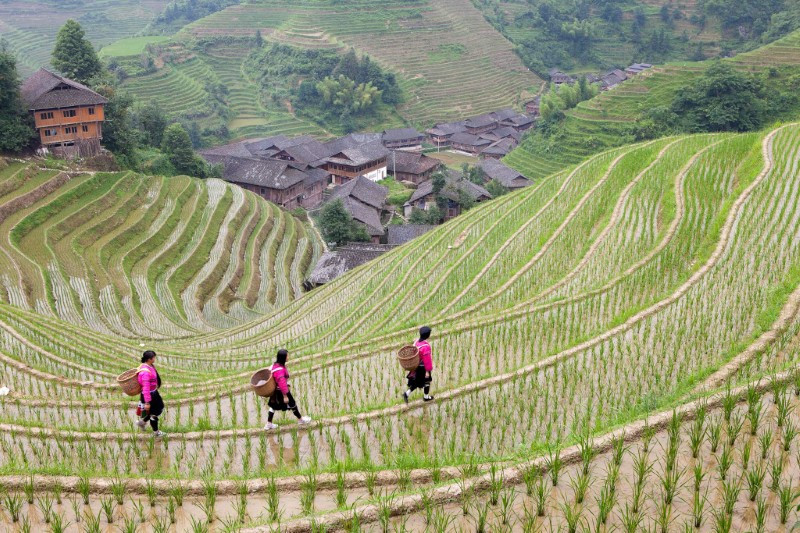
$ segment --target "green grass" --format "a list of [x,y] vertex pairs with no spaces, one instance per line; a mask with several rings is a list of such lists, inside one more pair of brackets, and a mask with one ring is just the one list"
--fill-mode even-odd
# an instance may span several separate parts
[[133,56],[141,54],[145,49],[148,44],[153,44],[162,43],[170,40],[170,36],[145,36],[141,37],[132,37],[121,39],[110,44],[102,47],[99,53],[100,57],[116,57]]

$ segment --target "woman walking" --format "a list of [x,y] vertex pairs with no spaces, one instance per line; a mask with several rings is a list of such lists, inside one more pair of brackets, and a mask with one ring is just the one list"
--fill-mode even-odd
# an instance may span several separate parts
[[431,333],[431,327],[424,326],[419,329],[419,338],[414,344],[419,350],[420,361],[418,367],[407,374],[408,384],[408,389],[403,394],[404,401],[408,404],[410,393],[419,388],[423,388],[424,393],[423,400],[427,402],[435,399],[430,393],[430,386],[432,379],[431,375],[433,367],[431,347],[428,341]]
[[284,411],[291,410],[297,419],[299,424],[304,425],[312,421],[309,416],[302,416],[297,405],[295,400],[290,391],[290,387],[288,383],[289,374],[286,365],[288,354],[288,350],[282,349],[277,352],[276,360],[270,369],[277,388],[269,400],[268,422],[263,429],[267,430],[277,429],[279,426],[273,423],[273,419],[276,411]]
[[159,418],[164,408],[164,403],[158,391],[161,385],[161,379],[155,367],[156,352],[149,350],[143,353],[137,375],[138,381],[142,388],[142,392],[140,396],[140,402],[143,404],[141,418],[136,425],[142,430],[144,430],[148,421],[156,437],[162,437],[167,434],[158,429]]

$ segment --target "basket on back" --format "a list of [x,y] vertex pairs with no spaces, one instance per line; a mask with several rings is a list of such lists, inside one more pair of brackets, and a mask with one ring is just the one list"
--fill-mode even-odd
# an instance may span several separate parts
[[398,353],[397,357],[403,369],[411,371],[416,369],[418,367],[420,359],[419,354],[419,350],[416,346],[410,345],[402,347]]
[[124,393],[130,396],[137,396],[142,393],[142,388],[138,381],[138,368],[131,369],[124,372],[118,376],[117,381]]
[[267,397],[272,396],[276,389],[276,383],[272,375],[272,372],[270,368],[266,368],[255,372],[251,378],[250,383],[253,390],[258,396]]

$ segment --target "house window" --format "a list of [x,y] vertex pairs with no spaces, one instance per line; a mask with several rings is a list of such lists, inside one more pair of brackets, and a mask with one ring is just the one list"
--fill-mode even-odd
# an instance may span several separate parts
[[260,190],[260,194],[262,195],[266,194],[266,189],[263,187],[261,187]]
[[77,133],[77,126],[74,126],[70,127],[66,127],[65,130],[64,128],[65,134],[70,134]]
[[73,108],[72,110],[69,110],[63,111],[63,116],[66,118],[76,117],[76,112]]
[[95,108],[91,107],[88,110],[88,114],[90,115],[94,115],[95,113]]
[[89,131],[88,125],[82,125],[82,130],[84,133],[88,133]]
[[41,112],[40,118],[43,120],[52,119],[53,117],[53,112],[43,112],[42,114]]

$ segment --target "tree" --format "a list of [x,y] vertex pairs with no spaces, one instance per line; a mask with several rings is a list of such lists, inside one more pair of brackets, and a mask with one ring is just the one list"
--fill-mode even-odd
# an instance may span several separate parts
[[497,181],[493,179],[486,186],[487,191],[491,194],[494,199],[505,194],[509,192],[509,190]]
[[156,101],[154,99],[146,105],[139,108],[135,115],[135,123],[144,143],[152,147],[159,148],[162,144],[165,130],[169,124],[164,111]]
[[681,129],[685,131],[747,131],[759,128],[764,122],[767,106],[764,84],[762,80],[752,75],[735,70],[727,63],[719,61],[708,68],[701,78],[678,91],[671,105],[671,111],[680,118]]
[[81,83],[88,84],[91,79],[101,74],[104,69],[91,43],[85,38],[85,34],[79,23],[69,19],[59,30],[52,56],[52,65],[67,77]]
[[254,40],[254,44],[256,48],[260,48],[263,46],[264,42],[261,31],[260,29],[256,31],[256,32]]
[[170,161],[177,172],[191,176],[202,177],[206,176],[206,171],[205,164],[199,157],[195,155],[189,135],[183,126],[179,123],[174,123],[167,127],[165,131],[162,145],[162,149],[168,156]]
[[19,151],[30,143],[33,136],[33,130],[30,125],[30,119],[24,108],[19,91],[20,83],[16,67],[16,61],[13,55],[7,51],[4,45],[0,42],[0,150],[7,151]]
[[105,119],[103,125],[103,145],[116,155],[125,159],[124,166],[135,167],[135,151],[138,146],[138,137],[132,123],[130,109],[133,103],[132,97],[128,93],[118,91],[108,83],[94,88],[97,92],[107,98],[108,102],[104,107]]
[[350,214],[345,208],[341,199],[337,199],[328,203],[323,207],[317,220],[322,234],[326,242],[333,243],[337,246],[348,242],[359,241],[368,241],[369,237],[364,226],[355,221]]

